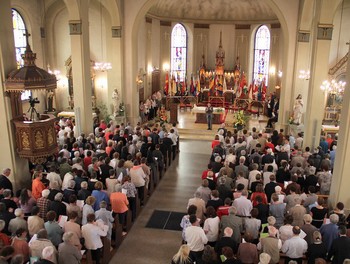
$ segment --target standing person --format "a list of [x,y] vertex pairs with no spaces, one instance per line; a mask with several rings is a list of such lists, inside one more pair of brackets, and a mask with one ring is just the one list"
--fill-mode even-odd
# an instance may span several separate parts
[[5,168],[0,176],[0,189],[11,189],[9,190],[13,191],[13,187],[12,183],[9,179],[10,173],[11,175],[11,170],[10,168]]
[[185,232],[185,236],[187,244],[190,248],[190,253],[189,255],[192,260],[199,264],[203,263],[202,262],[202,256],[204,248],[204,245],[208,242],[208,238],[207,238],[203,229],[199,226],[199,222],[195,214],[191,214],[193,215],[190,215],[190,220],[191,226],[187,227]]
[[213,106],[212,108],[211,103],[208,103],[207,107],[205,109],[206,116],[207,120],[208,128],[207,130],[212,130],[212,126],[213,112]]
[[302,258],[304,253],[305,254],[307,250],[308,246],[306,241],[299,236],[301,230],[298,226],[294,226],[292,230],[293,230],[293,237],[290,238],[285,241],[281,249],[282,252],[286,254],[287,258],[286,257],[285,263],[289,263],[289,261],[293,260],[300,264],[302,263]]
[[339,238],[334,239],[330,249],[327,256],[327,261],[331,261],[332,258],[332,263],[337,264],[342,264],[345,259],[349,259],[350,257],[350,238],[348,238],[346,234],[347,230],[345,226],[341,225],[338,230],[339,234]]
[[91,251],[92,258],[95,262],[96,264],[100,264],[101,250],[103,247],[103,242],[102,244],[101,236],[106,236],[109,228],[108,226],[97,222],[95,222],[95,214],[92,213],[87,215],[87,224],[83,225],[82,228],[82,236],[84,237],[85,241],[85,247]]
[[191,264],[194,262],[190,259],[189,255],[190,253],[190,249],[188,245],[184,244],[185,245],[181,245],[179,250],[174,256],[171,263],[174,264]]

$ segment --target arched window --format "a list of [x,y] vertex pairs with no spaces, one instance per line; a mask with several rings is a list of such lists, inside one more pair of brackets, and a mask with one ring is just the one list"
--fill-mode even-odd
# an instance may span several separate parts
[[254,80],[258,82],[259,83],[263,80],[265,79],[265,85],[269,84],[268,83],[269,62],[270,52],[270,33],[269,28],[265,25],[263,25],[258,28],[255,38],[254,57],[254,68],[253,72],[254,76]]
[[17,10],[13,9],[12,10],[13,25],[14,37],[15,46],[16,52],[16,56],[17,66],[18,68],[22,66],[23,66],[23,60],[21,56],[24,52],[26,47],[26,38],[24,35],[26,32],[26,27],[24,21],[22,17]]
[[187,34],[185,29],[183,25],[179,24],[176,24],[173,29],[172,31],[171,42],[171,72],[174,77],[179,81],[183,81],[184,80],[186,75],[187,55]]
[[[26,38],[24,34],[26,33],[26,27],[24,21],[22,17],[16,9],[12,9],[13,30],[14,34],[15,51],[16,53],[17,68],[21,68],[24,64],[23,60],[21,56],[25,51],[27,43]],[[28,100],[30,95],[31,97],[31,91],[24,91],[21,95],[21,99],[24,100]]]

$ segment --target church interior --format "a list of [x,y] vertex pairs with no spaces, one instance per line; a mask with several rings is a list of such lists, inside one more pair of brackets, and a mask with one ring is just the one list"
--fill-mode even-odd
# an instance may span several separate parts
[[[10,168],[12,172],[10,178],[17,190],[27,185],[30,178],[27,158],[18,154],[16,129],[20,129],[14,120],[24,114],[28,116],[32,106],[28,96],[36,98],[35,109],[40,114],[51,114],[57,117],[75,117],[78,132],[88,134],[93,132],[93,123],[95,118],[135,124],[140,121],[140,105],[155,94],[160,93],[168,115],[178,111],[180,128],[201,129],[189,123],[195,122],[193,115],[187,114],[186,103],[190,108],[204,106],[212,100],[229,115],[240,109],[240,102],[258,103],[251,110],[251,114],[267,115],[265,102],[273,94],[279,100],[278,119],[274,125],[275,129],[283,129],[289,133],[304,132],[304,145],[313,149],[318,146],[322,134],[338,135],[337,157],[333,173],[330,201],[344,201],[346,210],[350,210],[350,197],[347,192],[350,151],[347,147],[350,143],[350,103],[349,78],[350,0],[176,0],[0,0],[1,35],[0,40],[0,128],[0,144],[3,154],[0,160],[0,168]],[[185,139],[180,145],[180,153],[166,178],[152,198],[143,213],[143,217],[136,225],[113,259],[126,263],[162,263],[174,254],[181,242],[178,234],[153,233],[142,228],[151,213],[151,207],[171,205],[173,210],[184,211],[186,201],[200,182],[199,177],[201,169],[195,169],[195,164],[204,169],[206,165],[206,154],[210,152],[209,140],[203,135],[204,146],[194,139]],[[34,61],[20,57],[29,48],[36,54],[35,65],[56,78],[54,86],[45,81],[41,87],[17,85],[16,80],[9,77],[12,72]],[[134,254],[132,247],[146,242],[149,235],[160,240],[146,246],[134,262],[129,257]],[[302,96],[303,104],[299,123],[290,122],[297,96]],[[268,42],[259,52],[258,36]],[[164,249],[153,256],[147,252],[158,247]],[[170,196],[164,200],[160,191],[170,191]],[[180,35],[181,45],[176,47],[176,34]],[[197,152],[191,149],[191,143],[198,147]],[[196,155],[193,165],[187,161]]]

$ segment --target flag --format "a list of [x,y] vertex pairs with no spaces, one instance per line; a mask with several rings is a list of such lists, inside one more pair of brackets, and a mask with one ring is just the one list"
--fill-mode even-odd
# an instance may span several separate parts
[[249,87],[248,94],[248,98],[251,100],[253,100],[253,83],[251,83]]
[[168,95],[169,91],[169,75],[167,71],[166,73],[165,79],[164,94],[167,95]]
[[176,94],[177,90],[175,78],[174,74],[172,77],[172,85],[171,94],[174,95]]
[[201,91],[200,81],[200,77],[198,75],[197,80],[197,97]]
[[223,81],[223,92],[226,92],[227,90],[226,78],[224,76]]
[[190,89],[190,93],[193,95],[195,91],[195,89],[193,80],[193,76],[191,73],[191,78]]
[[187,89],[187,85],[186,76],[185,77],[183,80],[181,93],[184,95],[186,93]]
[[223,91],[222,79],[222,76],[220,75],[217,79],[216,90],[221,93],[219,94],[221,95]]
[[212,90],[214,88],[215,82],[215,77],[212,76],[209,82],[209,90]]

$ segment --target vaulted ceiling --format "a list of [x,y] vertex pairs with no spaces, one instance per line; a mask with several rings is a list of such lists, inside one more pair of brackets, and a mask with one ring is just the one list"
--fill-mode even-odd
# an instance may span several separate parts
[[231,21],[238,23],[259,23],[263,21],[266,22],[277,22],[278,20],[276,15],[266,2],[265,0],[175,0],[160,0],[149,10],[148,14],[151,16],[157,17],[163,20],[180,20],[189,21],[193,20],[200,21],[216,21],[217,23]]

